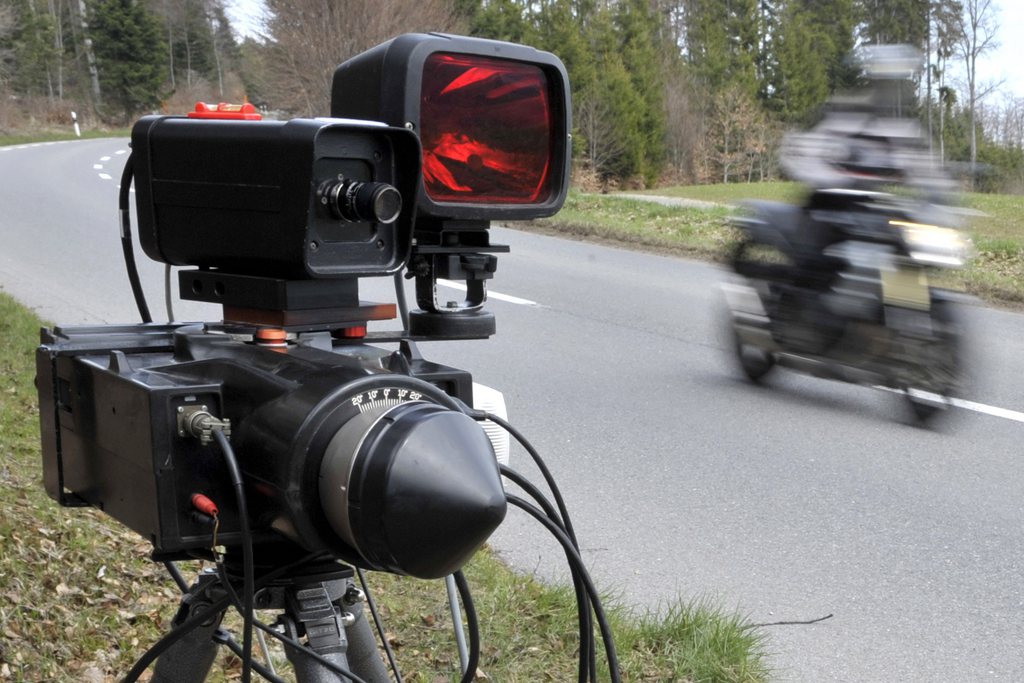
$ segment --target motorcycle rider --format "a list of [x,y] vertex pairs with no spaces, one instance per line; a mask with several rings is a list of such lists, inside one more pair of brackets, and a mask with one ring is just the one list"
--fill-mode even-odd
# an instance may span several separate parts
[[951,189],[951,182],[936,165],[928,150],[925,136],[917,119],[905,117],[913,101],[913,77],[921,67],[920,53],[908,46],[869,46],[863,49],[864,70],[867,86],[859,93],[836,96],[826,106],[822,119],[811,130],[787,135],[780,150],[780,167],[785,175],[802,183],[808,189],[808,196],[790,229],[798,254],[794,284],[812,289],[828,287],[842,261],[828,256],[827,248],[843,238],[843,221],[849,220],[849,213],[836,204],[847,201],[849,193],[870,192],[897,186],[927,198],[940,196]]

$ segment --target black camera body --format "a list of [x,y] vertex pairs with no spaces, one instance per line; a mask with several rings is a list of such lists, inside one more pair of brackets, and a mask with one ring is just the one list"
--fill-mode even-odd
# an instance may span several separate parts
[[215,268],[228,273],[295,279],[337,278],[388,274],[400,269],[408,258],[415,204],[406,200],[396,218],[391,210],[385,220],[374,220],[372,203],[364,217],[357,202],[346,202],[343,187],[391,185],[401,197],[414,198],[420,174],[418,141],[412,131],[365,122],[298,119],[287,121],[208,120],[184,117],[150,116],[137,121],[132,132],[132,152],[135,165],[139,240],[144,251],[153,260],[171,264]]
[[[337,340],[326,332],[304,333],[267,341],[249,331],[198,325],[144,325],[100,328],[75,327],[47,331],[37,357],[45,488],[62,505],[94,505],[148,539],[161,559],[179,559],[211,549],[211,520],[192,503],[198,493],[219,504],[218,542],[228,547],[240,544],[240,528],[231,483],[215,444],[198,439],[188,428],[197,415],[210,415],[227,424],[245,476],[255,540],[269,545],[284,538],[308,551],[324,551],[360,566],[422,576],[441,576],[460,566],[503,518],[505,507],[494,454],[484,432],[461,411],[461,403],[472,403],[472,381],[469,373],[369,345]],[[337,479],[332,488],[321,482]]]
[[[471,374],[423,360],[416,343],[432,339],[485,338],[493,333],[493,316],[482,309],[497,253],[508,249],[488,243],[488,220],[552,215],[567,194],[571,124],[567,76],[558,58],[522,46],[454,36],[409,34],[352,59],[336,71],[331,118],[266,122],[219,107],[211,118],[205,106],[189,117],[147,116],[134,125],[128,170],[134,175],[140,242],[146,255],[165,264],[192,267],[178,272],[180,297],[223,305],[220,322],[44,328],[37,358],[44,480],[48,494],[65,506],[97,506],[153,543],[155,558],[209,557],[219,545],[237,549],[247,532],[270,565],[301,552],[323,553],[361,567],[432,579],[456,571],[503,520],[506,503],[494,451],[474,412]],[[359,299],[359,279],[402,274],[415,279],[419,311]],[[464,279],[469,294],[461,306],[438,303],[437,278]],[[394,332],[367,332],[368,322],[393,319],[398,308],[403,326]],[[249,503],[244,525],[235,501],[241,492]]]

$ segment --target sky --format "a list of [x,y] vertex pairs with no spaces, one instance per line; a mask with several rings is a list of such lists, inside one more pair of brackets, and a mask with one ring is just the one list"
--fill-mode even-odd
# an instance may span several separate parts
[[257,35],[261,29],[261,19],[264,9],[263,0],[227,0],[227,14],[236,32],[245,35]]
[[1013,94],[1017,97],[1024,97],[1024,62],[1021,42],[1024,37],[1024,2],[1020,0],[999,0],[997,17],[999,26],[997,36],[999,47],[979,63],[979,81],[984,82],[995,82],[1003,79],[1004,83],[1000,88],[1004,93]]
[[[983,57],[979,63],[979,83],[988,83],[1003,81],[1002,92],[1024,98],[1024,61],[1020,42],[1024,36],[1024,0],[998,0],[998,36],[999,47]],[[238,31],[244,34],[256,34],[260,29],[260,20],[263,10],[263,0],[228,0],[228,16]]]

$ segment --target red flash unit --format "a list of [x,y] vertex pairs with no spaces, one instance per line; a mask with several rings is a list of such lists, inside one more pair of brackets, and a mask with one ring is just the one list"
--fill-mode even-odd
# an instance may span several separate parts
[[451,220],[527,219],[552,215],[561,208],[569,184],[571,118],[568,80],[564,66],[556,56],[517,44],[440,34],[405,34],[339,65],[332,84],[332,116],[375,120],[416,131],[422,145],[422,191],[418,199],[418,216],[428,219]]

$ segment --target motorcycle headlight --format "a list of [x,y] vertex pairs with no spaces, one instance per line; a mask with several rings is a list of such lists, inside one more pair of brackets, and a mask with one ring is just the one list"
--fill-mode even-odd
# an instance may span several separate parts
[[925,264],[953,267],[957,267],[962,265],[970,249],[970,242],[958,229],[905,221],[890,221],[890,225],[899,228],[912,258]]

